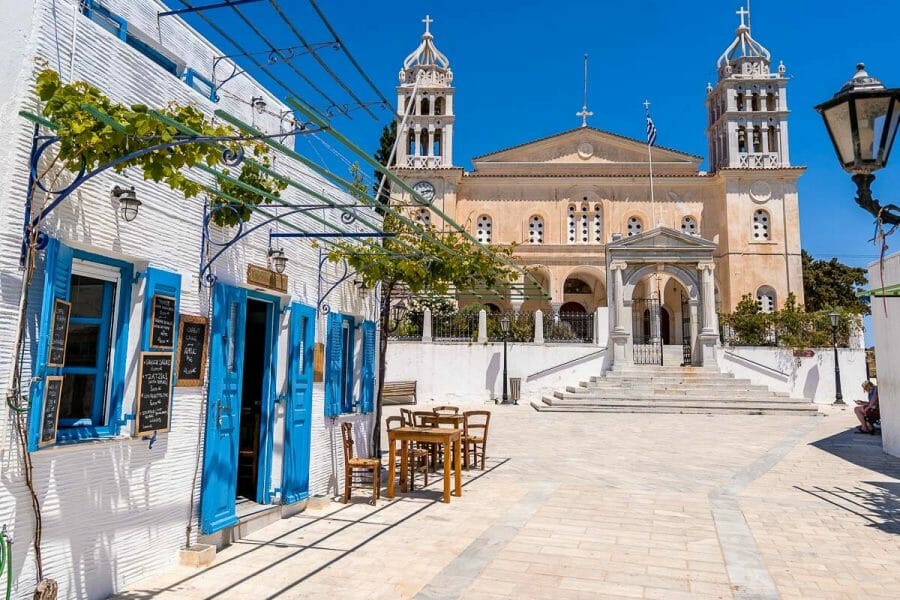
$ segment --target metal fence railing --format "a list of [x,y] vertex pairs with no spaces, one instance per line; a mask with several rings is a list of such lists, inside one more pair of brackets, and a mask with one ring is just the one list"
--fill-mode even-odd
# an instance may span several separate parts
[[462,311],[446,315],[432,316],[432,339],[435,341],[475,341],[478,336],[478,324],[479,318],[478,313]]
[[[520,311],[518,314],[514,312],[499,313],[487,313],[487,332],[489,341],[503,341],[505,336],[508,342],[533,342],[535,329],[534,326],[534,313]],[[504,335],[501,321],[505,318],[509,319],[509,331]]]
[[566,313],[547,313],[544,317],[544,342],[593,343],[594,331],[594,313]]
[[418,341],[422,339],[423,331],[423,316],[420,312],[419,314],[407,314],[388,334],[388,340],[407,341]]

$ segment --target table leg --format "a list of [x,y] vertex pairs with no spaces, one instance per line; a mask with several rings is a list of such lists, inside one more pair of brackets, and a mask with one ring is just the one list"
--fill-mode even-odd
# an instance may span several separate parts
[[455,479],[455,495],[460,498],[461,495],[461,467],[462,469],[461,460],[461,440],[456,440],[453,445],[454,447],[454,457]]
[[450,502],[451,460],[451,455],[450,440],[447,440],[444,444],[444,481],[443,502],[448,503]]
[[395,471],[396,447],[396,439],[390,436],[389,443],[389,453],[388,470],[389,476],[387,490],[387,498],[394,498]]
[[400,486],[401,492],[406,493],[408,490],[407,478],[408,470],[408,450],[409,442],[406,440],[401,440],[401,455],[400,478]]

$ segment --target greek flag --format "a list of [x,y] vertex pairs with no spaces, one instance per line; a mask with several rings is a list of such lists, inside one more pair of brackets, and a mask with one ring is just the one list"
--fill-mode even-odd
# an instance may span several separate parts
[[649,146],[655,145],[657,134],[657,130],[652,119],[648,113],[647,118],[647,142]]

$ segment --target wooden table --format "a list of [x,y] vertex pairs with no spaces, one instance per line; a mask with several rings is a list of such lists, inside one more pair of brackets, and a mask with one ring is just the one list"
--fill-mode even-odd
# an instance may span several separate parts
[[[443,502],[449,503],[451,492],[451,463],[455,476],[455,486],[454,495],[461,497],[461,452],[460,448],[461,434],[460,429],[415,427],[400,427],[388,431],[389,445],[389,457],[388,464],[390,471],[388,481],[387,498],[394,498],[396,447],[397,440],[401,442],[401,453],[400,484],[402,493],[407,491],[408,454],[408,442],[435,443],[444,444],[444,479]],[[451,459],[451,446],[453,450]]]

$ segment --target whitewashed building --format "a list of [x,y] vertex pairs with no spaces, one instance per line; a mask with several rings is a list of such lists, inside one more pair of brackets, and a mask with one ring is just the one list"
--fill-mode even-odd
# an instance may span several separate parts
[[[0,35],[0,275],[0,388],[22,390],[22,397],[9,403],[21,407],[29,441],[23,450],[12,407],[0,410],[0,524],[13,539],[14,598],[31,598],[40,576],[58,581],[60,598],[103,598],[130,583],[178,563],[180,550],[199,541],[220,544],[233,537],[247,511],[271,518],[302,509],[308,496],[335,494],[343,470],[338,423],[352,419],[362,453],[370,433],[376,336],[374,294],[359,290],[305,238],[271,238],[270,232],[366,231],[361,222],[379,223],[373,210],[348,206],[356,200],[285,152],[277,153],[276,171],[296,182],[281,194],[286,204],[322,204],[322,209],[289,215],[288,207],[260,206],[284,220],[265,225],[266,215],[257,212],[242,230],[262,225],[225,248],[237,231],[210,226],[204,237],[205,197],[187,199],[163,185],[145,182],[137,170],[103,172],[80,185],[37,224],[43,233],[34,275],[21,304],[25,274],[21,268],[23,229],[55,195],[38,193],[29,208],[30,166],[35,136],[53,136],[53,130],[20,115],[42,110],[33,88],[40,58],[67,81],[86,80],[117,102],[162,107],[168,103],[193,104],[211,117],[217,109],[266,134],[291,130],[287,108],[248,74],[239,74],[216,92],[211,87],[213,57],[224,55],[177,16],[157,17],[167,6],[152,0],[30,0],[4,4]],[[121,215],[121,191],[132,188],[141,205],[134,221]],[[282,278],[265,268],[273,245],[288,258]],[[211,174],[194,169],[189,177],[212,186]],[[31,486],[41,509],[37,520],[26,475],[30,462]],[[314,355],[328,355],[322,377],[314,366]],[[17,361],[15,349],[20,325],[25,345]],[[39,522],[41,557],[35,554],[35,529]],[[264,112],[253,110],[256,98],[267,104]],[[270,277],[281,290],[259,280]],[[278,140],[293,147],[291,136]]]

